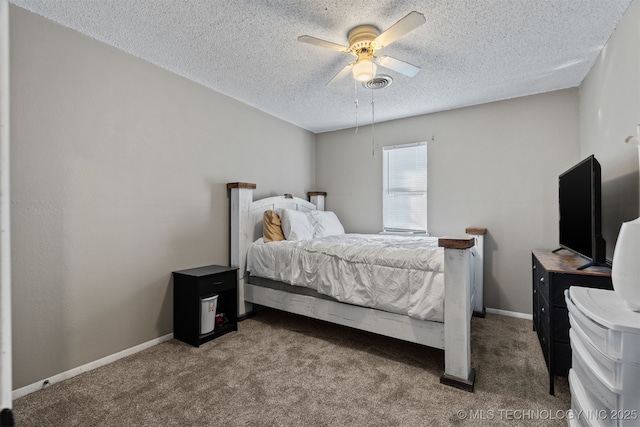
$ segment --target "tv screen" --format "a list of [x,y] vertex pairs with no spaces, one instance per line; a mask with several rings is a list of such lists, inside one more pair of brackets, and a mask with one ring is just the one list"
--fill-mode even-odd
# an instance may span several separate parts
[[601,235],[601,172],[600,165],[593,155],[579,163],[559,176],[559,196],[560,222],[559,227],[560,235],[559,242],[561,247],[579,254],[591,260],[590,265],[605,264],[604,240]]

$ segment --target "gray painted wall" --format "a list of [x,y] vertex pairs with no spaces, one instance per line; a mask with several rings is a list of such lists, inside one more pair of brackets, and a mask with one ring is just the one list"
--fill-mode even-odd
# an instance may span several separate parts
[[[428,226],[431,234],[441,236],[460,236],[468,226],[487,227],[485,287],[485,303],[487,307],[526,313],[531,313],[530,252],[533,248],[556,248],[558,239],[557,175],[579,157],[578,120],[578,90],[571,89],[383,123],[375,124],[375,140],[379,147],[421,141],[428,141]],[[317,187],[328,192],[327,209],[336,211],[348,232],[379,232],[382,226],[381,163],[381,149],[377,148],[373,157],[371,129],[361,127],[356,135],[352,129],[317,135]],[[376,108],[385,108],[380,102]]]
[[14,388],[18,388],[172,332],[172,289],[170,271],[215,263],[228,265],[228,201],[225,184],[234,180],[258,183],[257,197],[288,193],[303,195],[315,185],[314,135],[103,44],[12,6],[11,13],[11,157],[13,264],[13,330]]
[[640,122],[640,0],[636,0],[632,4],[614,32],[594,65],[580,87],[580,124],[581,158],[594,153],[602,167],[603,225],[603,234],[607,244],[607,257],[611,261],[615,244],[621,223],[638,217],[639,193],[638,152],[636,147],[625,143],[625,138],[630,135],[635,135],[636,127]]

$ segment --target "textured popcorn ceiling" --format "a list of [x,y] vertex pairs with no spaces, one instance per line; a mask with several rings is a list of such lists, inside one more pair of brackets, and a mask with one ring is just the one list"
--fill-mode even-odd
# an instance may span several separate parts
[[[376,122],[445,110],[577,86],[581,83],[632,0],[425,0],[403,1],[375,0],[364,1],[268,0],[10,0],[10,2],[301,127],[316,133],[355,126],[354,81],[349,77],[330,87],[324,85],[351,60],[352,56],[297,42],[298,35],[309,35],[348,46],[347,33],[353,26],[370,23],[383,31],[413,10],[425,14],[427,23],[383,49],[381,53],[420,66],[422,71],[414,78],[379,69],[394,79],[392,86],[374,91]],[[358,86],[360,126],[371,122],[371,90]]]

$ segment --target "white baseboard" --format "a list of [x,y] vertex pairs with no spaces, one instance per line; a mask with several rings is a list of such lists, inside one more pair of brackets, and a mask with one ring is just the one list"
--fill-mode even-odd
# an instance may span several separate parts
[[520,318],[529,320],[533,320],[533,316],[530,314],[516,312],[504,310],[490,308],[486,308],[486,312],[489,313],[507,316],[510,317]]
[[15,390],[11,393],[14,400],[44,388],[52,384],[57,383],[83,373],[113,362],[151,347],[173,338],[173,333],[171,333],[119,352],[61,373]]

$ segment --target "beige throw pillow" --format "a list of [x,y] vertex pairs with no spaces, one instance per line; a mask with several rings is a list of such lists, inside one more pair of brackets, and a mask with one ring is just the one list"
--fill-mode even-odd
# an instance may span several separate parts
[[272,210],[268,210],[264,212],[263,219],[263,236],[264,242],[280,241],[285,239],[281,226],[281,222],[280,218],[276,212]]

